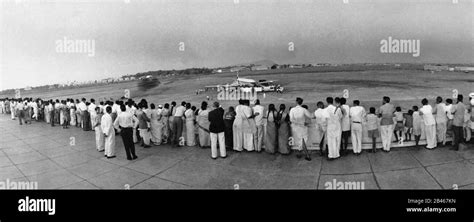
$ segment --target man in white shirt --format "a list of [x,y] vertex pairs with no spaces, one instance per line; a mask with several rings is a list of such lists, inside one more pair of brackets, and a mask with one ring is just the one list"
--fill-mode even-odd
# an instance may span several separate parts
[[[303,102],[302,98],[298,97],[296,100],[297,105],[291,109],[289,113],[291,125],[292,134],[295,149],[299,151],[296,158],[301,158],[301,153],[304,145],[306,148],[306,143],[308,140],[308,130],[305,124],[307,118],[313,118],[313,115],[306,109],[301,106]],[[311,158],[307,152],[305,159],[309,161]]]
[[111,111],[111,107],[107,107],[106,109],[106,113],[102,116],[101,121],[101,129],[104,135],[105,143],[105,148],[104,155],[108,158],[114,158],[115,156],[115,136],[114,123],[112,122]]
[[85,105],[86,99],[84,98],[82,98],[80,103],[77,106],[78,113],[79,115],[77,117],[77,122],[79,126],[79,127],[83,128],[84,124],[83,123],[84,111],[88,110],[87,109],[86,103]]
[[341,123],[341,128],[342,132],[341,137],[341,144],[340,148],[343,155],[346,154],[349,140],[349,136],[351,135],[351,124],[349,114],[350,108],[346,103],[346,98],[340,98],[340,102],[343,115],[343,117]]
[[180,106],[176,107],[174,110],[173,120],[172,125],[172,132],[173,139],[172,137],[171,143],[173,147],[178,146],[180,146],[180,140],[182,139],[183,119],[184,113],[186,110],[185,106],[187,102],[183,101]]
[[354,154],[358,155],[361,153],[362,149],[362,122],[366,115],[366,111],[365,111],[364,107],[360,106],[360,104],[359,100],[354,100],[353,102],[354,106],[350,108],[349,114],[351,121],[351,133],[352,145]]
[[[133,129],[131,128],[135,127],[138,120],[135,116],[130,113],[126,111],[125,105],[120,106],[122,112],[117,117],[115,121],[114,122],[114,128],[118,130],[121,135],[124,145],[125,150],[126,152],[127,160],[132,160],[137,158],[136,154],[135,153],[135,148],[133,138]],[[107,107],[106,109],[111,111],[112,109],[111,107]]]
[[444,146],[446,142],[447,122],[448,120],[445,103],[443,103],[442,97],[438,96],[436,99],[436,104],[433,110],[433,114],[436,114],[435,118],[436,122],[436,126],[437,142],[440,143]]
[[320,155],[323,156],[326,148],[327,146],[327,137],[326,133],[327,129],[327,120],[329,117],[324,107],[324,103],[320,101],[318,102],[317,103],[317,108],[314,113],[314,115],[316,119],[316,129],[321,140],[320,139],[319,145],[320,151]]
[[257,152],[260,152],[262,147],[263,139],[263,133],[264,129],[263,120],[264,112],[264,108],[261,104],[260,106],[260,101],[258,98],[255,103],[255,106],[252,108],[255,116],[255,121],[257,130],[253,137],[254,137],[254,141],[255,147]]
[[326,109],[328,117],[329,116],[328,120],[327,131],[328,154],[328,160],[332,160],[340,157],[339,151],[340,147],[342,130],[341,125],[341,120],[343,116],[341,109],[339,106],[340,99],[336,97],[336,102],[338,106],[334,106],[333,103],[334,99],[331,97],[326,98],[328,105]]
[[[90,103],[88,107],[88,112],[90,113],[91,119],[91,125],[94,126],[95,126],[95,119],[97,115],[96,111],[95,110],[96,106],[97,107],[95,103],[95,99],[91,98],[90,101]],[[93,126],[92,129],[93,130],[95,130]]]
[[423,106],[420,110],[420,114],[422,115],[425,126],[425,131],[427,144],[426,148],[428,149],[432,149],[436,148],[437,145],[436,140],[436,123],[435,119],[433,115],[433,111],[432,106],[428,104],[428,100],[425,98],[421,101]]

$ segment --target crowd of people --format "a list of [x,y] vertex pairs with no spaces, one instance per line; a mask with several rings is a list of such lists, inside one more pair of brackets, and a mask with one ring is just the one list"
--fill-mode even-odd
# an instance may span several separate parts
[[390,152],[392,142],[415,140],[417,147],[423,132],[426,139],[428,150],[447,143],[447,133],[452,134],[452,150],[459,150],[459,144],[469,141],[474,127],[474,95],[470,95],[468,106],[463,103],[463,95],[459,94],[456,100],[437,98],[433,107],[426,98],[421,101],[421,107],[415,106],[406,112],[390,103],[390,97],[384,96],[380,108],[370,107],[368,113],[358,100],[354,100],[351,107],[346,104],[346,98],[326,98],[326,104],[320,100],[315,111],[310,111],[301,98],[296,98],[295,105],[288,108],[283,103],[277,108],[273,103],[264,108],[258,99],[253,101],[254,105],[250,106],[250,100],[241,99],[235,107],[231,106],[224,110],[218,101],[210,104],[206,101],[202,102],[199,107],[184,101],[179,104],[174,102],[156,105],[143,99],[137,103],[131,99],[114,101],[110,100],[97,102],[93,99],[83,99],[47,100],[28,98],[8,98],[0,99],[1,113],[11,115],[12,120],[18,119],[20,125],[43,121],[54,126],[58,125],[65,129],[73,126],[88,131],[95,131],[96,149],[108,158],[115,158],[115,135],[121,135],[128,160],[136,159],[135,144],[140,143],[144,149],[169,143],[172,147],[195,146],[203,148],[211,148],[211,156],[214,160],[219,157],[226,158],[226,150],[249,151],[288,154],[293,150],[297,152],[296,157],[311,160],[311,155],[307,148],[308,141],[312,136],[308,129],[311,119],[315,120],[316,125],[315,129],[320,136],[319,151],[321,156],[326,155],[330,161],[348,153],[349,137],[351,141],[353,153],[358,156],[362,151],[362,134],[364,125],[373,144],[369,152],[376,152],[376,141],[380,136],[383,151]]

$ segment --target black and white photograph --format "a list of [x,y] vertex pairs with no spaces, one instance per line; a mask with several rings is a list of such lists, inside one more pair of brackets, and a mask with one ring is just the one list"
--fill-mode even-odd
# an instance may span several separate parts
[[[271,190],[276,196],[281,192],[308,192],[308,196],[333,195],[341,200],[351,199],[341,193],[350,190],[350,195],[390,193],[396,207],[386,211],[407,216],[454,216],[462,214],[472,221],[474,214],[464,211],[473,207],[474,169],[474,1],[469,0],[50,0],[0,0],[0,196],[14,195],[13,202],[0,199],[16,215],[41,215],[53,217],[68,206],[58,195],[83,197],[92,204],[94,196],[117,191],[116,199],[97,198],[100,203],[121,203],[120,194],[135,192],[140,198],[157,197],[165,193],[194,191],[199,194],[214,191],[234,193],[252,191],[252,195]],[[42,197],[41,192],[50,192],[51,196]]]

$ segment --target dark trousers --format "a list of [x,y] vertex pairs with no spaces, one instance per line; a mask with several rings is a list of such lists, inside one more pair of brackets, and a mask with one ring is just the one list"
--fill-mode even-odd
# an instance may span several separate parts
[[459,148],[459,144],[463,141],[464,134],[463,136],[463,127],[453,125],[453,130],[454,136],[453,147],[454,149],[458,149]]
[[127,158],[128,159],[130,159],[136,156],[135,152],[135,148],[133,140],[133,130],[130,126],[130,128],[122,128],[121,131],[121,135],[124,145]]
[[174,117],[173,121],[172,130],[173,132],[172,139],[171,143],[174,145],[179,144],[179,141],[182,136],[183,122],[181,117]]
[[54,113],[56,112],[53,110],[50,112],[50,120],[51,126],[54,126],[55,124],[55,117],[54,119],[55,115]]
[[351,131],[342,131],[341,143],[340,148],[342,150],[346,150],[348,146],[349,137],[351,133]]

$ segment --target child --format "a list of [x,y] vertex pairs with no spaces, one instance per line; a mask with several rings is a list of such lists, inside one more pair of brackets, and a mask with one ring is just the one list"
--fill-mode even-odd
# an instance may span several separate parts
[[411,135],[413,131],[413,110],[409,110],[407,116],[405,116],[405,137],[407,141],[411,141]]
[[421,117],[417,106],[413,106],[413,134],[415,137],[415,142],[417,147],[418,145],[420,140],[422,128],[423,122],[422,117]]
[[[396,107],[396,111],[394,112],[395,120],[396,124],[394,130],[395,138],[398,143],[399,140],[403,140],[402,135],[404,127],[404,117],[402,111],[400,106]],[[398,131],[398,136],[397,134]]]
[[370,107],[369,112],[366,117],[367,122],[368,136],[368,137],[372,139],[372,153],[375,153],[376,151],[376,139],[378,136],[378,118],[376,114],[375,113],[376,109],[374,107]]

